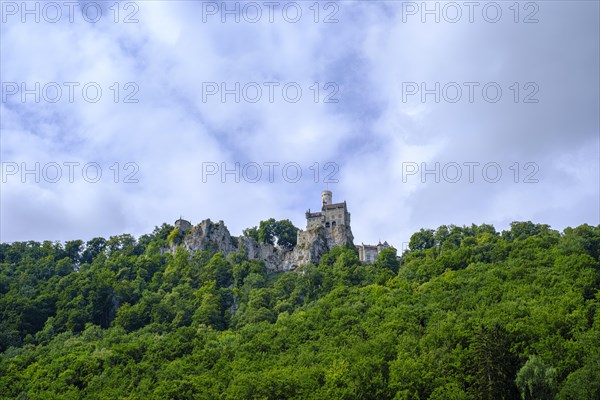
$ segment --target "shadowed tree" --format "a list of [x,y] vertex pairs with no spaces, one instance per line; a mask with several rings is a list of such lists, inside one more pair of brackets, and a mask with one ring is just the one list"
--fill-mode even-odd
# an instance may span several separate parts
[[518,393],[514,381],[516,373],[516,359],[510,350],[511,342],[507,331],[497,323],[495,323],[489,327],[482,325],[476,334],[471,345],[473,351],[474,389],[477,398],[483,400],[507,400],[518,399]]
[[418,250],[422,250],[433,247],[435,243],[434,236],[434,230],[430,229],[425,229],[421,228],[419,232],[414,233],[411,237],[409,243],[409,247],[411,251]]

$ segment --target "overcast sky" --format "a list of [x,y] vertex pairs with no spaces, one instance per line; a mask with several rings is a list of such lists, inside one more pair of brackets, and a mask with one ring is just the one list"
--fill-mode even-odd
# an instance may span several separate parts
[[234,235],[266,218],[287,219],[304,229],[306,209],[320,209],[320,192],[329,187],[336,201],[347,201],[356,243],[387,241],[400,249],[414,231],[446,225],[493,224],[499,231],[518,219],[548,224],[555,228],[600,223],[599,1],[465,2],[340,1],[336,2],[226,2],[161,1],[52,3],[1,1],[1,45],[1,242],[86,239],[129,233],[138,236],[181,216],[196,224],[204,219],[223,220]]

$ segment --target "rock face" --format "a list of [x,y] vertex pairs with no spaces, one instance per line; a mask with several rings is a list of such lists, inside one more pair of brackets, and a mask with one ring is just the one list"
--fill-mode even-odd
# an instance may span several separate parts
[[221,252],[225,255],[238,251],[234,240],[231,236],[228,230],[222,220],[214,224],[209,218],[187,231],[180,245],[192,254],[197,251],[207,250],[217,252]]
[[349,226],[341,225],[330,228],[326,228],[322,226],[314,226],[305,231],[299,230],[298,235],[297,246],[294,248],[295,258],[300,263],[306,263],[311,262],[318,263],[323,255],[331,250],[334,246],[345,245],[353,246],[353,236]]
[[222,221],[215,223],[208,219],[186,231],[180,244],[172,244],[169,250],[174,253],[179,245],[192,254],[198,251],[207,251],[221,252],[225,255],[237,252],[244,252],[249,259],[263,260],[267,268],[272,271],[290,271],[303,264],[311,262],[318,263],[323,255],[331,250],[335,245],[353,245],[353,237],[350,227],[345,225],[334,226],[328,229],[322,226],[313,226],[306,231],[298,230],[297,244],[292,251],[268,244],[260,244],[252,238],[243,236],[233,238]]

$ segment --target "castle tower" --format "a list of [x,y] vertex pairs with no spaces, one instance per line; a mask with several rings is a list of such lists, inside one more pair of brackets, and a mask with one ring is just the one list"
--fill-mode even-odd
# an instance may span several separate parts
[[180,232],[184,233],[186,231],[192,228],[192,226],[190,222],[180,217],[179,219],[175,221],[174,226],[175,228],[179,228]]
[[327,190],[322,192],[322,204],[325,205],[331,205],[332,203],[332,192]]

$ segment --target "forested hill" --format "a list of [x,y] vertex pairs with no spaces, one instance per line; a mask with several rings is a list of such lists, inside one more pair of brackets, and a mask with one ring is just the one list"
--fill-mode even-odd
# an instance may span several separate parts
[[336,247],[321,259],[320,265],[306,265],[294,272],[268,274],[263,264],[237,253],[224,257],[221,253],[197,252],[191,257],[183,251],[161,254],[173,227],[166,224],[135,240],[131,235],[61,244],[28,242],[0,244],[0,397],[23,399],[437,399],[600,399],[600,227],[584,225],[559,232],[545,226],[521,221],[500,234],[490,225],[422,230],[411,237],[411,249],[397,262],[395,250],[384,250],[375,264],[361,265],[354,249]]

